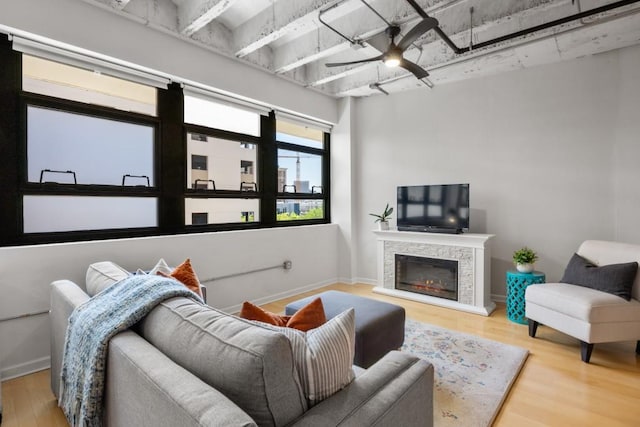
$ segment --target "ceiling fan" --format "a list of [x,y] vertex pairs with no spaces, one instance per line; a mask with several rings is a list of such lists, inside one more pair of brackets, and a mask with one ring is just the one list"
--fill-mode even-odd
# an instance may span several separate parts
[[429,76],[428,72],[417,64],[406,59],[403,56],[404,51],[416,40],[425,33],[430,30],[438,27],[438,20],[432,17],[426,17],[416,25],[396,44],[394,39],[400,34],[401,28],[397,25],[391,25],[385,30],[386,38],[390,41],[386,45],[386,40],[382,43],[375,37],[368,42],[385,53],[378,56],[356,61],[337,63],[330,63],[324,64],[328,67],[335,67],[376,61],[381,60],[389,67],[394,67],[398,66],[407,70],[414,74],[419,80]]

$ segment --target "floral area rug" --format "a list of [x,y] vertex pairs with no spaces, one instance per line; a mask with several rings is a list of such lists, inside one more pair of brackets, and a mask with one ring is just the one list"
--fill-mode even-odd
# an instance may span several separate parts
[[471,335],[464,334],[428,324],[408,319],[405,326],[405,340],[402,350],[428,361],[434,365],[434,426],[439,427],[455,426],[460,427],[485,427],[491,425],[528,355],[528,350],[519,347],[508,345]]

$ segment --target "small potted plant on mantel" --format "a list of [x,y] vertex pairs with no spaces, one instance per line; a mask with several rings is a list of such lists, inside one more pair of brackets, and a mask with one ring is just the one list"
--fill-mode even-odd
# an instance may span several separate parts
[[393,212],[393,207],[390,207],[388,203],[387,203],[385,208],[382,214],[378,214],[370,213],[370,215],[375,217],[378,218],[374,221],[379,224],[379,230],[389,230],[389,224],[388,220],[390,219],[391,215]]
[[513,261],[518,271],[524,273],[530,273],[533,271],[535,262],[538,258],[537,254],[531,249],[526,246],[514,252],[513,257]]

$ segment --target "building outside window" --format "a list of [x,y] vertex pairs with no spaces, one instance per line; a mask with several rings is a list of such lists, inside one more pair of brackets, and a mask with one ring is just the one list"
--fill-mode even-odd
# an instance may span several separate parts
[[[188,216],[195,211],[209,213],[208,224],[256,223],[260,221],[260,198],[256,191],[259,184],[257,177],[259,172],[256,167],[258,158],[256,146],[259,142],[260,126],[260,114],[236,109],[209,99],[185,96],[185,121],[187,129],[187,153],[192,159],[205,157],[208,159],[208,189],[215,188],[215,191],[200,192],[204,187],[191,185],[185,196],[185,212]],[[193,182],[193,177],[201,172],[194,169],[192,160],[192,165],[187,182]],[[204,138],[193,139],[194,134],[204,135]],[[250,197],[246,196],[248,190],[255,194]],[[249,211],[252,215],[244,215]]]
[[193,212],[191,215],[191,224],[194,225],[205,225],[209,223],[208,220],[208,213],[206,212]]

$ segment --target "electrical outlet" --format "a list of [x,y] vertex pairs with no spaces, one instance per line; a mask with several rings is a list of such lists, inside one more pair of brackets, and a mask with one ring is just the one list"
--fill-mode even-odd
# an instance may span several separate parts
[[284,261],[283,266],[284,269],[287,270],[291,269],[292,267],[292,262],[288,260],[286,261]]

